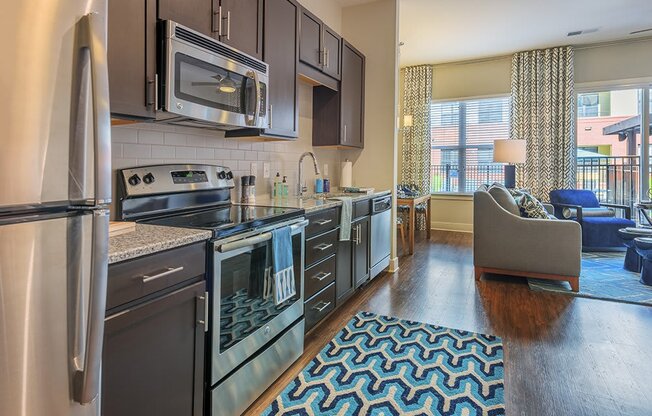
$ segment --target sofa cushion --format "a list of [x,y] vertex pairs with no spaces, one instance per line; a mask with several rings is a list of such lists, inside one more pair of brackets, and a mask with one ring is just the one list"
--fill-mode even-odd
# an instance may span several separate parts
[[549,214],[541,202],[536,198],[527,192],[513,189],[509,191],[518,206],[521,216],[526,218],[549,219]]
[[594,192],[590,190],[574,190],[566,189],[564,190],[552,190],[549,195],[551,204],[566,204],[579,205],[585,208],[600,208],[599,202]]
[[489,188],[488,192],[499,205],[504,209],[514,215],[520,216],[520,211],[518,206],[515,200],[507,189],[503,185],[499,184],[494,184]]
[[617,217],[585,217],[581,223],[582,231],[582,244],[584,248],[605,248],[624,247],[623,241],[618,234],[619,229],[630,227],[635,227],[635,221]]

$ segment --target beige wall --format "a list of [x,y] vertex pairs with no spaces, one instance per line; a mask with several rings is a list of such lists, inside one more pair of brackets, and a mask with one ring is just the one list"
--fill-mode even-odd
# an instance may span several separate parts
[[342,30],[342,7],[336,0],[299,0],[299,3],[304,7],[317,16],[330,27],[337,32],[341,34]]
[[[575,47],[575,82],[578,87],[622,82],[629,83],[652,82],[652,37],[627,41]],[[510,94],[511,56],[503,56],[491,59],[435,65],[433,72],[433,100],[459,99],[506,94]],[[431,227],[435,229],[462,231],[472,231],[473,223],[473,205],[471,196],[456,196],[438,195],[433,197]],[[398,149],[399,159],[402,143],[402,134]]]
[[[342,19],[342,35],[366,56],[365,90],[365,146],[363,151],[346,150],[343,156],[353,161],[353,185],[395,190],[397,178],[397,161],[396,116],[398,93],[398,7],[397,0],[380,0],[370,3],[344,8]],[[396,258],[396,239],[395,229],[392,238],[392,258]]]

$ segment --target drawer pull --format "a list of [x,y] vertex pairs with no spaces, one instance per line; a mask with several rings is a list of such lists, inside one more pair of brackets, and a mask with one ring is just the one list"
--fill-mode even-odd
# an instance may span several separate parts
[[316,224],[322,226],[328,224],[332,222],[332,219],[321,219],[323,220],[319,220],[315,221]]
[[322,281],[324,280],[333,274],[331,272],[325,273],[327,272],[321,272],[316,275],[312,276],[312,279],[320,281]]
[[326,244],[327,243],[322,243],[314,247],[316,249],[322,251],[324,251],[334,246],[333,245],[332,243]]
[[321,313],[331,305],[331,304],[330,300],[329,302],[322,301],[320,302],[311,309],[315,310]]
[[143,283],[147,283],[164,277],[184,270],[184,266],[179,266],[181,267],[173,268],[168,268],[164,271],[155,275],[150,276],[146,275],[142,276],[142,281]]

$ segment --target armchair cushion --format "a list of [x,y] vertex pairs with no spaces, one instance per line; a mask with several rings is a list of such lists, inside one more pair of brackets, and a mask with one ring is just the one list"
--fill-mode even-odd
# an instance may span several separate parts
[[569,204],[582,206],[584,208],[599,208],[600,204],[594,192],[590,190],[575,190],[565,189],[563,190],[554,190],[549,193],[550,201],[553,205],[558,203],[563,204]]
[[508,212],[514,215],[520,216],[520,212],[519,207],[511,193],[503,185],[495,183],[491,186],[488,191],[489,193],[500,206]]
[[624,247],[622,240],[618,235],[618,230],[624,228],[631,227],[635,227],[635,222],[627,219],[615,217],[584,217],[582,223],[582,244],[584,248],[592,249],[605,248],[613,248]]

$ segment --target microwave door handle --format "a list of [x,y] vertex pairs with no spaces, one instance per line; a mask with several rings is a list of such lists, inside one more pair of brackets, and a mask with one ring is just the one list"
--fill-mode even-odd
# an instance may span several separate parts
[[88,404],[97,398],[100,392],[101,364],[104,333],[104,324],[107,292],[108,270],[108,248],[109,210],[97,210],[93,212],[92,231],[91,263],[88,308],[85,332],[77,328],[76,343],[84,348],[73,357],[74,367],[74,400],[82,404]]
[[259,116],[262,103],[262,98],[260,90],[260,83],[258,75],[256,71],[252,71],[255,85],[256,100],[256,104],[254,116],[254,126],[257,127],[259,126]]

